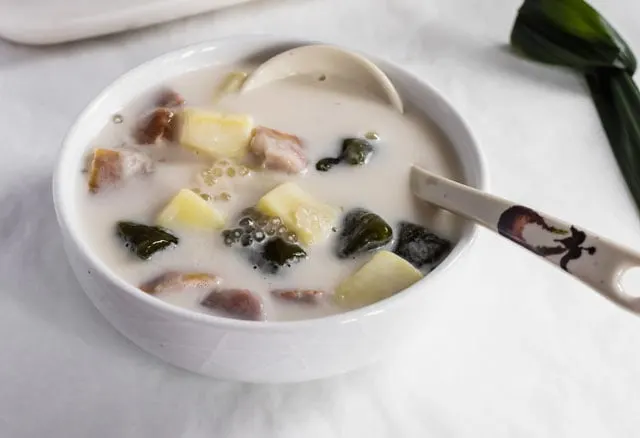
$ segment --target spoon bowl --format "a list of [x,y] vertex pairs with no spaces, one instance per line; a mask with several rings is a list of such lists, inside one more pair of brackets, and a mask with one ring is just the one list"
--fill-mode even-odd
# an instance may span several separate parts
[[389,104],[402,114],[404,110],[402,99],[393,84],[384,72],[376,65],[361,55],[335,46],[323,44],[315,44],[297,47],[277,54],[263,63],[247,77],[242,86],[240,92],[246,92],[261,87],[271,82],[295,75],[315,75],[319,80],[323,80],[330,76],[334,76],[348,79],[363,85],[376,96]]

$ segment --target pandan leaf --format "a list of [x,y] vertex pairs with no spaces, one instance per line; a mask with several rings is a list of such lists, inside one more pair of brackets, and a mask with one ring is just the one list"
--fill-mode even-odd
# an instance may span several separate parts
[[583,0],[525,0],[518,13],[511,35],[511,45],[527,56],[537,61],[574,68],[585,75],[590,91],[620,170],[637,205],[640,209],[640,93],[632,78],[636,68],[636,58],[628,45],[609,23],[593,8]]
[[636,202],[640,207],[640,94],[636,85],[627,72],[612,70],[592,72],[586,76],[592,96],[619,167]]
[[526,55],[541,62],[572,67],[582,70],[588,70],[598,67],[620,68],[632,73],[636,70],[636,59],[630,48],[610,24],[594,9],[582,0],[525,0],[519,12],[511,34],[511,44]]

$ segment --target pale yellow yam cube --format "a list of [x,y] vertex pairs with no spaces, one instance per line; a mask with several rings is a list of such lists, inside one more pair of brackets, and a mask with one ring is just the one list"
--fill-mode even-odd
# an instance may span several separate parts
[[256,208],[264,214],[281,218],[285,226],[291,231],[295,232],[300,242],[307,245],[315,244],[324,240],[330,235],[331,229],[335,224],[339,213],[337,209],[330,205],[320,202],[307,193],[296,184],[291,181],[278,186],[266,194],[258,201]]
[[173,229],[179,228],[204,230],[209,229],[220,229],[224,227],[225,221],[224,216],[217,210],[211,206],[199,195],[188,189],[182,189],[172,199],[157,217],[156,223],[164,228]]
[[383,250],[376,253],[370,260],[351,276],[341,282],[336,289],[334,297],[337,303],[343,307],[352,309],[369,305],[389,297],[407,288],[423,278],[423,274],[407,261],[391,252]]
[[253,120],[250,115],[242,114],[225,114],[197,108],[188,108],[182,111],[182,124],[180,132],[180,143],[183,147],[216,159],[223,158],[241,158],[247,153],[253,130]]

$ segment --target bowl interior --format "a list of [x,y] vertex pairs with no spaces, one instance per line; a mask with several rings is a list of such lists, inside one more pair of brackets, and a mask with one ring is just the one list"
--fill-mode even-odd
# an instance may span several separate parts
[[[126,74],[105,89],[79,116],[65,139],[54,178],[54,199],[59,222],[83,256],[115,285],[126,290],[152,305],[183,316],[220,324],[262,326],[289,326],[310,321],[267,322],[240,321],[203,314],[180,308],[149,296],[122,280],[103,263],[81,237],[79,231],[79,213],[75,198],[75,187],[82,175],[78,170],[87,150],[96,136],[113,115],[143,94],[185,73],[199,69],[236,63],[258,63],[280,52],[299,46],[317,42],[260,36],[246,36],[229,38],[188,47],[165,55],[145,63]],[[422,112],[434,122],[448,139],[460,164],[463,183],[479,189],[486,189],[484,166],[478,146],[465,122],[444,98],[430,86],[393,63],[365,54],[388,75],[405,101]],[[421,281],[399,294],[370,306],[336,315],[313,320],[314,322],[335,319],[345,321],[383,311],[395,301],[403,299],[434,276],[447,275],[448,269],[469,245],[473,239],[476,229],[475,224],[465,223],[459,241],[450,254],[438,267]]]

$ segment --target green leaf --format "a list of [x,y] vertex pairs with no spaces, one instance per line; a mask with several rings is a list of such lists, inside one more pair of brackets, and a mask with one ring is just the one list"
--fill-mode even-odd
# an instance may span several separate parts
[[640,207],[640,92],[628,73],[608,69],[595,71],[587,75],[587,80],[592,96],[619,167],[636,202]]
[[591,94],[620,170],[637,205],[640,209],[640,93],[632,78],[636,68],[636,59],[629,46],[608,22],[594,9],[583,0],[525,0],[518,13],[511,35],[511,45],[532,59],[551,64],[571,67],[585,74]]
[[541,62],[567,66],[587,71],[593,68],[607,67],[626,70],[632,74],[636,68],[636,59],[628,45],[608,22],[594,9],[582,0],[525,0],[519,12],[511,34],[511,44],[526,55]]

